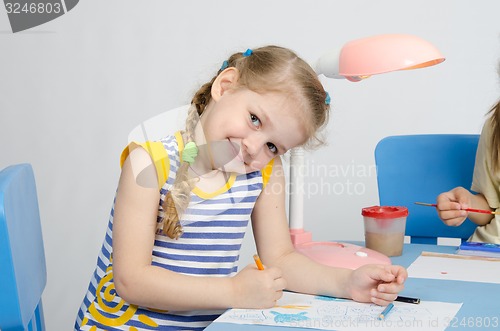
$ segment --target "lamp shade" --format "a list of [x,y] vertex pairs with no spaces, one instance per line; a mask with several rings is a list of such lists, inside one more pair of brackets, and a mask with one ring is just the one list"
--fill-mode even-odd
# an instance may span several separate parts
[[316,70],[318,74],[323,74],[327,77],[334,78],[346,78],[352,81],[358,81],[369,76],[393,71],[413,69],[431,66],[443,62],[445,58],[436,47],[427,41],[417,36],[406,34],[382,34],[351,41],[347,43],[339,50],[333,50],[326,53],[319,59],[316,65]]
[[446,59],[435,46],[423,39],[413,35],[403,34],[384,34],[365,38],[352,41],[345,44],[341,50],[339,60],[339,74],[345,77],[367,76],[399,70],[415,69],[434,65],[442,62]]

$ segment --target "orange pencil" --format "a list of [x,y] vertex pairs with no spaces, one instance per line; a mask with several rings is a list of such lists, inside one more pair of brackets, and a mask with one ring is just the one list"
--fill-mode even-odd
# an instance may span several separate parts
[[264,267],[258,255],[257,254],[253,254],[255,255],[253,256],[258,269],[260,270],[264,270]]

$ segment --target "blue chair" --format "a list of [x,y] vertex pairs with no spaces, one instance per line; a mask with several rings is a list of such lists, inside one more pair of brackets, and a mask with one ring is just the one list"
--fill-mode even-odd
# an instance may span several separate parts
[[479,135],[461,134],[423,134],[417,135],[390,136],[380,140],[375,149],[375,161],[377,168],[377,177],[380,205],[406,206],[409,211],[406,227],[406,234],[412,243],[437,244],[437,237],[468,239],[477,226],[468,219],[459,227],[446,226],[439,218],[435,208],[415,205],[416,202],[436,203],[436,199],[439,194],[458,186],[470,189],[472,178]]
[[23,330],[45,330],[41,297],[46,284],[46,267],[34,174],[30,164],[20,164],[7,167],[0,172],[0,331]]

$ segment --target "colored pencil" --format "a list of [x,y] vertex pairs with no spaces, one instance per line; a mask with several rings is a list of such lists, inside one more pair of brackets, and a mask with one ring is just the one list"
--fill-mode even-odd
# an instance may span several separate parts
[[392,309],[394,306],[393,302],[392,304],[391,302],[379,315],[378,319],[381,320],[385,319],[386,317]]
[[260,270],[264,270],[264,267],[258,255],[256,254],[255,253],[253,257],[254,259],[258,269]]
[[[468,212],[478,213],[489,214],[500,215],[500,212],[498,212],[487,210],[477,209],[469,208],[465,208],[460,210],[464,210]],[[423,206],[437,207],[437,204],[426,203],[420,202],[415,202],[415,204]]]

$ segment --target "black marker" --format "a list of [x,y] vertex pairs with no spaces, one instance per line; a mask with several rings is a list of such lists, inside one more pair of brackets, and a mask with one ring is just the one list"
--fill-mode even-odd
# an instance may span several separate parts
[[397,301],[407,303],[418,304],[420,303],[420,299],[419,298],[415,298],[400,296],[399,296],[394,300]]

